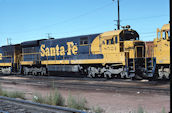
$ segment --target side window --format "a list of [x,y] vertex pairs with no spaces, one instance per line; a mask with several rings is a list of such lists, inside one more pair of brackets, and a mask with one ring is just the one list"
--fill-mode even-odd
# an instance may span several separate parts
[[161,36],[161,33],[159,31],[158,34],[158,40]]
[[103,39],[102,44],[105,45],[105,41]]
[[168,38],[170,38],[170,31],[168,31]]
[[107,45],[114,44],[114,42],[113,38],[111,39],[106,40],[106,43]]
[[82,37],[84,38],[80,38],[80,45],[87,45],[88,43],[88,37]]
[[136,37],[136,40],[139,40],[139,37]]
[[116,35],[115,37],[115,43],[117,44],[118,43],[118,39]]
[[162,38],[165,39],[166,39],[166,32],[164,31],[162,35]]
[[114,44],[114,38],[111,39],[111,44]]
[[110,44],[109,40],[106,40],[107,43],[105,44],[109,45]]

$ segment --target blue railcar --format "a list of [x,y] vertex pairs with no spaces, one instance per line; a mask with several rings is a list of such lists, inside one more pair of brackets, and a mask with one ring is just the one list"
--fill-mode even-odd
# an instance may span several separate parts
[[18,44],[14,45],[8,45],[0,47],[0,69],[2,73],[6,74],[10,74],[12,72],[17,71],[17,70],[19,63],[20,59],[19,61],[21,51],[20,46],[21,45]]

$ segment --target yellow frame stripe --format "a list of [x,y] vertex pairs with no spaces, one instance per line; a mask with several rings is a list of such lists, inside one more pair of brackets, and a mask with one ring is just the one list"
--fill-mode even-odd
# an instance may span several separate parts
[[21,61],[20,64],[23,65],[33,65],[33,61]]
[[104,60],[102,59],[91,59],[87,60],[47,60],[41,61],[41,64],[45,64],[43,65],[50,64],[87,64],[98,63],[96,64],[100,63],[104,63]]
[[0,63],[0,66],[12,66],[12,63]]

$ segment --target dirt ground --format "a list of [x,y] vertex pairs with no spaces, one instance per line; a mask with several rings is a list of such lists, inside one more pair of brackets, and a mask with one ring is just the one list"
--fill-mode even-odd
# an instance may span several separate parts
[[[95,90],[94,91],[70,89],[63,89],[61,88],[57,90],[67,99],[69,93],[74,96],[78,96],[86,98],[87,102],[88,100],[88,105],[90,108],[94,106],[94,107],[98,106],[102,108],[107,112],[105,113],[129,113],[132,111],[138,111],[136,110],[140,107],[139,106],[143,107],[146,112],[149,113],[162,113],[162,109],[165,108],[165,112],[169,112],[170,106],[170,96],[168,95],[148,94],[145,94],[147,95],[137,92],[136,92],[133,94],[130,93],[128,94],[112,92],[103,92]],[[42,94],[42,95],[46,96],[53,90],[50,88],[46,88],[35,86],[26,85],[8,84],[1,83],[1,88],[2,86],[3,90],[12,91],[20,91],[25,92],[27,99],[32,99],[35,94]]]

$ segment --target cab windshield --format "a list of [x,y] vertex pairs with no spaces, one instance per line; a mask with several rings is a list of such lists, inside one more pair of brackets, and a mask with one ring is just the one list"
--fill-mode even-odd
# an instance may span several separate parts
[[120,41],[128,41],[135,40],[139,40],[139,36],[137,32],[135,31],[131,31],[125,30],[121,32],[120,35]]
[[162,36],[163,39],[170,39],[170,31],[163,31]]

